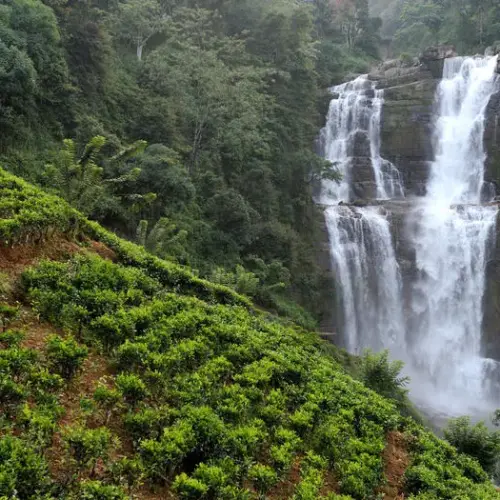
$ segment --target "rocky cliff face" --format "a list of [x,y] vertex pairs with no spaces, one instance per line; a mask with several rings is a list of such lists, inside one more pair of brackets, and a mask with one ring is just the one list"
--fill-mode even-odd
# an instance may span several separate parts
[[433,159],[432,136],[432,119],[435,93],[439,82],[445,56],[454,55],[452,51],[440,52],[436,50],[414,62],[413,66],[405,67],[398,61],[389,62],[382,65],[369,76],[378,82],[378,87],[384,89],[384,104],[381,131],[381,154],[397,166],[402,175],[407,195],[425,195],[425,187],[429,172],[429,162]]

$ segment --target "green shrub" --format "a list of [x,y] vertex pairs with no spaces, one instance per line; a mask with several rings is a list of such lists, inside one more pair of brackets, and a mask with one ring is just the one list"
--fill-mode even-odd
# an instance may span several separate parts
[[256,491],[258,492],[260,498],[265,498],[265,496],[270,489],[278,483],[278,477],[276,471],[272,468],[268,466],[261,464],[256,464],[250,468],[248,475],[249,478],[252,482]]
[[6,330],[0,334],[0,343],[4,344],[7,347],[14,347],[18,346],[22,343],[26,336],[25,332],[18,330]]
[[145,476],[144,464],[137,458],[130,459],[128,458],[123,458],[113,463],[112,468],[112,475],[115,481],[127,488],[129,492],[133,488],[141,485]]
[[37,450],[42,450],[51,444],[52,438],[56,428],[56,421],[58,416],[57,412],[52,412],[46,408],[42,409],[37,408],[33,409],[27,404],[25,404],[18,418],[18,422],[24,427],[25,435]]
[[114,411],[115,412],[119,412],[121,408],[121,402],[122,396],[118,390],[110,388],[103,384],[99,384],[96,388],[94,392],[93,399],[98,406],[100,411],[103,413],[103,421],[105,425],[108,423]]
[[0,323],[2,327],[3,332],[7,331],[8,326],[18,318],[19,314],[19,308],[17,307],[10,306],[6,304],[0,304]]
[[140,452],[146,468],[147,474],[154,479],[166,482],[173,476],[177,468],[181,465],[183,460],[196,448],[196,435],[191,424],[181,420],[172,426],[165,428],[159,441],[150,439],[144,440],[140,443]]
[[42,455],[37,454],[30,444],[15,437],[9,436],[0,436],[0,497],[4,496],[9,499],[19,498],[20,499],[33,499],[42,498],[44,494],[49,492],[51,483],[47,465]]
[[172,419],[176,417],[176,412],[173,412],[171,408],[165,407],[159,407],[157,408],[143,408],[127,414],[124,419],[124,423],[127,430],[131,435],[134,440],[138,442],[142,439],[157,439],[160,435],[164,428],[170,426],[172,422]]
[[116,379],[116,384],[118,389],[128,403],[134,406],[139,402],[143,400],[147,396],[148,392],[145,384],[137,375],[131,374],[120,374]]
[[460,417],[450,420],[444,432],[445,439],[451,444],[456,447],[459,452],[464,453],[478,460],[481,465],[490,475],[494,472],[496,463],[500,460],[500,432],[496,431],[490,431],[483,422],[471,426],[470,417]]
[[5,411],[10,412],[14,411],[17,406],[26,398],[27,394],[25,387],[15,382],[10,378],[6,377],[2,377],[0,380],[0,402]]
[[129,500],[129,498],[121,488],[116,486],[103,484],[101,481],[84,481],[79,484],[78,500]]
[[389,353],[387,350],[377,354],[368,350],[365,351],[361,360],[361,368],[362,380],[365,385],[384,397],[401,402],[405,399],[407,392],[405,387],[409,382],[409,378],[400,375],[404,365],[402,361],[395,361],[391,362],[389,359]]
[[195,478],[190,478],[186,473],[182,473],[176,477],[174,482],[172,486],[173,490],[178,494],[180,498],[185,499],[198,499],[202,498],[208,493],[209,487],[199,480]]
[[53,335],[48,338],[46,345],[46,352],[47,358],[53,370],[60,374],[64,379],[68,380],[74,377],[81,367],[88,354],[88,349],[84,346],[80,346],[73,337],[70,336],[64,339],[57,335]]
[[117,365],[119,369],[133,371],[144,367],[149,357],[150,351],[147,344],[144,343],[134,342],[128,340],[118,348],[116,356],[117,360]]
[[107,428],[87,429],[80,426],[71,427],[64,429],[63,438],[70,453],[76,464],[79,469],[90,468],[92,474],[98,459],[106,460],[110,449],[113,443],[111,432]]

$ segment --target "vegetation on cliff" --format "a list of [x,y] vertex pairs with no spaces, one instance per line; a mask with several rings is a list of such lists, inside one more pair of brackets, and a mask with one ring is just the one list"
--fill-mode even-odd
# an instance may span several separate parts
[[[453,498],[487,499],[499,497],[478,462],[460,453],[397,411],[404,393],[397,389],[392,400],[383,398],[351,377],[342,365],[343,356],[311,333],[256,310],[248,299],[227,288],[201,280],[182,267],[151,256],[140,247],[116,237],[55,198],[0,169],[0,260],[3,332],[0,336],[0,498],[40,499],[201,498],[231,499],[260,498],[331,499],[395,498],[402,494],[424,499]],[[386,378],[373,379],[388,360],[371,358],[362,373],[382,392],[405,383],[397,378],[397,366],[387,367]],[[389,466],[397,454],[397,473]]]

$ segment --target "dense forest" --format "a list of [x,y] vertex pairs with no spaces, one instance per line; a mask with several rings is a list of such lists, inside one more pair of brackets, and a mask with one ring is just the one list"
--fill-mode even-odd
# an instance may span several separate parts
[[[347,2],[280,0],[127,0],[4,0],[0,2],[1,163],[6,169],[60,195],[86,215],[127,238],[139,242],[158,255],[195,268],[200,275],[231,286],[259,301],[263,306],[300,317],[312,325],[321,313],[321,294],[329,284],[320,275],[313,246],[320,218],[311,198],[316,180],[328,174],[329,166],[314,153],[314,142],[326,110],[328,85],[340,80],[350,71],[365,71],[377,56],[379,22],[369,17],[367,0]],[[291,301],[300,303],[310,314],[291,306]]]
[[415,55],[424,48],[441,43],[454,45],[460,53],[469,54],[478,52],[482,54],[487,46],[495,45],[500,40],[500,2],[496,0],[370,0],[370,8],[373,16],[380,17],[383,21],[382,38],[392,39],[392,47],[396,54],[406,53],[410,55]]

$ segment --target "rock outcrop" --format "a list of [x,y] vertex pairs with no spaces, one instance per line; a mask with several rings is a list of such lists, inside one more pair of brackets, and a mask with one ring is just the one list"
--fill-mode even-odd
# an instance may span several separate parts
[[497,228],[495,238],[495,250],[488,260],[486,268],[486,288],[484,297],[483,338],[483,355],[493,359],[500,360],[500,211],[497,221]]
[[424,195],[429,172],[429,162],[433,159],[432,142],[432,122],[434,98],[439,81],[423,60],[410,67],[406,67],[398,60],[395,64],[386,63],[370,74],[370,78],[378,81],[378,88],[384,88],[384,103],[381,127],[381,152],[382,156],[393,163],[401,173],[406,192],[410,195]]

